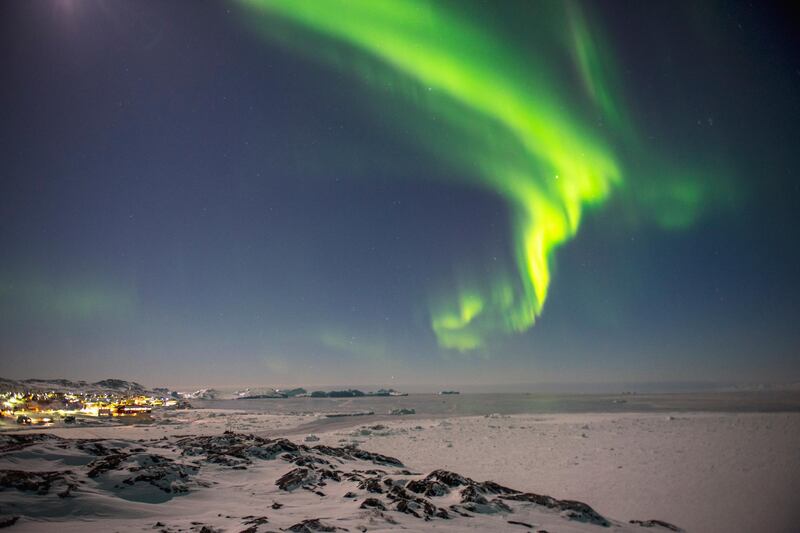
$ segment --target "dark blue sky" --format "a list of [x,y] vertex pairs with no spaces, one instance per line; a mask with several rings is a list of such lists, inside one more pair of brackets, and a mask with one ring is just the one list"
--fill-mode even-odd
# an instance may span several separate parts
[[[716,162],[732,193],[722,205],[709,204],[695,223],[679,232],[660,229],[635,208],[637,189],[626,189],[588,214],[575,238],[557,251],[552,286],[542,315],[532,330],[501,338],[479,352],[460,353],[438,347],[426,304],[430,287],[453,275],[455,261],[505,252],[511,245],[506,205],[486,191],[453,184],[447,160],[402,139],[387,123],[408,112],[400,98],[367,105],[357,80],[262,39],[248,28],[239,5],[210,2],[4,2],[0,7],[0,170],[0,352],[4,377],[130,378],[156,385],[581,382],[586,381],[800,381],[798,163],[800,68],[787,13],[733,2],[690,4],[621,2],[592,10],[591,24],[601,26],[614,52],[629,108],[648,141],[679,166],[699,158]],[[528,5],[508,3],[490,15],[508,40],[525,46]],[[476,2],[471,11],[495,9]]]

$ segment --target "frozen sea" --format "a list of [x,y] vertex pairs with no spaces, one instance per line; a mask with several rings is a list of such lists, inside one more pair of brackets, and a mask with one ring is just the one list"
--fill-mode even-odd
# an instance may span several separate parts
[[424,394],[410,394],[406,396],[341,398],[234,399],[236,400],[190,401],[195,408],[207,408],[266,411],[282,414],[304,413],[349,414],[373,411],[377,415],[386,414],[396,409],[414,409],[417,415],[427,417],[526,414],[617,412],[800,412],[800,392],[794,391],[761,392],[721,392],[653,394],[545,394],[523,393],[465,393],[454,395]]

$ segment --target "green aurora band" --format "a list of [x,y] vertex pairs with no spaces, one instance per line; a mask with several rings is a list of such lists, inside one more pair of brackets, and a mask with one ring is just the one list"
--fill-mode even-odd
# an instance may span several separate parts
[[[415,132],[418,141],[458,169],[457,181],[486,189],[504,200],[508,207],[513,247],[511,264],[496,263],[478,271],[462,268],[453,287],[434,294],[430,300],[431,325],[441,347],[463,351],[482,348],[494,336],[530,329],[542,311],[551,282],[553,252],[577,233],[586,207],[603,203],[615,188],[622,185],[622,171],[612,143],[635,143],[633,128],[615,97],[607,54],[590,31],[578,4],[548,4],[536,26],[547,30],[550,47],[521,56],[516,47],[469,20],[466,10],[452,10],[453,4],[420,0],[244,0],[249,22],[266,37],[355,76],[377,90],[391,87],[410,101],[410,108],[435,113],[439,123],[429,132]],[[696,203],[691,182],[686,190],[676,191]],[[564,64],[568,65],[573,79],[563,79]],[[575,101],[575,87],[583,92]]]
[[134,315],[138,304],[138,296],[135,290],[117,284],[100,281],[98,276],[93,280],[73,280],[67,283],[59,283],[48,280],[46,276],[41,276],[0,271],[0,318],[11,321],[21,318],[40,317],[49,322],[59,321],[86,322],[97,320],[105,321],[124,320]]

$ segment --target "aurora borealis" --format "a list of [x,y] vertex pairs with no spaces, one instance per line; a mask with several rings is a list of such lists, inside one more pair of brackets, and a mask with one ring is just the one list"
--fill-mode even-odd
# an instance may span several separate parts
[[[497,36],[480,29],[477,21],[462,20],[464,14],[441,3],[419,0],[297,2],[288,0],[246,0],[263,23],[263,35],[289,42],[289,46],[331,62],[337,68],[354,71],[354,83],[378,84],[391,77],[395,91],[409,95],[407,103],[438,113],[450,142],[445,145],[418,132],[419,123],[408,129],[430,149],[454,163],[462,181],[476,180],[480,186],[505,199],[509,207],[515,268],[498,270],[476,279],[461,279],[455,294],[435,296],[431,308],[431,325],[442,347],[465,350],[484,347],[489,336],[500,332],[522,332],[531,327],[542,312],[551,281],[551,262],[556,249],[576,234],[586,207],[602,203],[623,180],[621,165],[609,141],[631,137],[635,128],[623,119],[626,114],[607,79],[614,75],[603,55],[604,44],[594,40],[578,3],[568,2],[543,9],[532,30],[545,33],[556,45],[556,61],[532,54],[520,57]],[[576,106],[562,96],[567,92],[552,69],[571,60],[583,86],[583,98],[595,107],[595,113],[586,113],[591,106]],[[667,220],[687,220],[684,206],[705,201],[691,182],[676,191],[679,202],[665,208]],[[316,42],[301,31],[278,30],[273,23],[278,17],[331,38],[333,42]],[[376,66],[366,66],[354,51],[378,59],[390,72],[375,77]],[[637,146],[633,156],[642,158],[642,148]],[[593,127],[591,118],[608,127]],[[673,178],[663,175],[661,181],[668,182]],[[352,49],[335,50],[338,45]]]
[[[71,361],[63,369],[112,369],[136,359],[172,375],[196,361],[190,383],[216,376],[227,382],[273,375],[281,383],[300,382],[307,371],[344,383],[353,372],[375,381],[455,374],[462,380],[537,381],[712,379],[717,368],[736,380],[759,367],[767,377],[786,376],[799,368],[791,352],[798,334],[788,325],[797,312],[794,157],[796,65],[778,12],[737,3],[677,6],[567,2],[466,2],[415,0],[245,0],[188,6],[91,0],[47,5],[4,5],[6,72],[0,243],[0,351],[27,377],[33,360]],[[690,362],[706,370],[689,373]]]
[[[491,279],[465,283],[455,295],[444,296],[433,303],[431,324],[442,347],[466,350],[484,346],[486,336],[497,331],[524,331],[533,325],[545,302],[550,284],[550,255],[577,231],[585,205],[603,201],[620,177],[617,164],[607,148],[570,115],[543,65],[533,57],[524,63],[492,37],[434,3],[399,0],[383,2],[249,2],[258,9],[284,17],[339,40],[383,61],[398,75],[399,83],[416,83],[416,104],[436,109],[462,142],[441,151],[459,167],[459,172],[476,174],[480,185],[506,199],[510,206],[516,271],[493,273]],[[594,46],[583,25],[575,27],[576,51],[583,79],[606,113],[612,105],[603,81],[593,70]],[[483,135],[498,130],[503,142],[498,147]],[[330,50],[320,44],[320,55],[330,54]],[[478,130],[465,134],[461,128]],[[346,10],[347,17],[336,16]]]

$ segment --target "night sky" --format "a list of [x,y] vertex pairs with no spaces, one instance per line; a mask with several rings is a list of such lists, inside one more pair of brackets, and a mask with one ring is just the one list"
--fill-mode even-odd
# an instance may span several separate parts
[[239,2],[41,0],[0,3],[0,352],[3,377],[125,378],[153,385],[484,384],[579,382],[783,382],[800,380],[800,235],[798,145],[800,138],[800,57],[790,12],[739,2],[614,2],[608,3],[243,0]]

